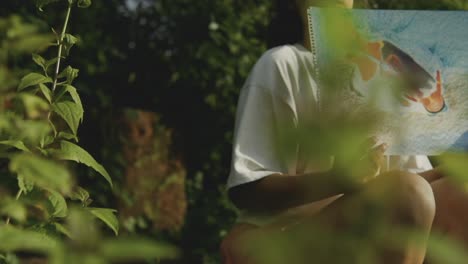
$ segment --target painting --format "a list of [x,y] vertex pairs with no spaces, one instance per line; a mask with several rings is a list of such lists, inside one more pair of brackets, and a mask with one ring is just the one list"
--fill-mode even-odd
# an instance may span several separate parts
[[343,69],[333,75],[332,79],[340,79],[333,84],[340,87],[340,99],[338,103],[351,110],[375,111],[383,118],[373,132],[380,141],[390,144],[386,154],[395,155],[436,155],[446,151],[468,151],[468,12],[460,11],[357,10],[318,8],[310,8],[309,13],[311,44],[317,76],[322,94],[326,94],[326,89],[330,89],[330,72],[334,69]]

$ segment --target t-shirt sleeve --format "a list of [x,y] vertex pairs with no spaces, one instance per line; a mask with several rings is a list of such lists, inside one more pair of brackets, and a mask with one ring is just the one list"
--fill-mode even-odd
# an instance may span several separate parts
[[[296,164],[287,161],[282,149],[282,139],[288,137],[287,133],[291,133],[297,127],[297,115],[294,102],[285,72],[279,71],[276,64],[266,72],[253,72],[254,76],[250,79],[241,92],[239,100],[236,118],[236,124],[233,143],[232,164],[227,186],[229,188],[257,180],[273,174],[294,173]],[[294,146],[295,142],[290,140],[287,144]]]

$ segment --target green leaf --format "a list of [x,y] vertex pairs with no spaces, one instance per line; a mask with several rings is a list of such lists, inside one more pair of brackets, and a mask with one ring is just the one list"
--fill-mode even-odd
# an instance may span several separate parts
[[88,8],[92,3],[92,1],[90,0],[78,0],[78,7],[83,8]]
[[26,179],[21,175],[18,175],[17,180],[18,178],[18,186],[21,191],[25,194],[26,194],[33,190],[34,187],[34,183],[33,182]]
[[60,139],[75,140],[73,141],[78,142],[78,137],[75,135],[65,132],[59,132],[57,137]]
[[70,199],[74,200],[78,200],[85,204],[89,201],[90,196],[88,192],[83,188],[78,186],[76,189],[77,190],[71,191],[73,192],[69,195]]
[[35,63],[45,70],[45,66],[46,62],[44,58],[41,56],[37,54],[32,54],[32,58]]
[[60,1],[58,0],[36,0],[36,4],[37,8],[41,11],[43,11],[43,7],[49,4]]
[[18,87],[18,91],[20,91],[28,87],[40,84],[48,83],[52,83],[52,79],[41,74],[35,73],[30,73],[22,78]]
[[454,153],[448,153],[440,156],[439,159],[441,164],[443,164],[443,169],[448,176],[454,181],[461,184],[465,185],[465,188],[468,189],[468,176],[466,173],[468,170],[468,153]]
[[118,239],[104,242],[102,246],[101,252],[108,260],[113,261],[130,261],[152,259],[172,259],[177,258],[180,254],[177,248],[164,243],[160,243],[145,239]]
[[58,78],[66,78],[66,82],[69,84],[71,84],[78,76],[79,70],[71,67],[72,66],[67,66],[58,76]]
[[88,152],[77,145],[67,141],[61,141],[59,150],[52,150],[53,155],[59,159],[64,160],[71,160],[76,162],[85,164],[87,166],[92,168],[99,173],[109,182],[110,186],[112,186],[112,180],[110,176],[103,166],[98,163]]
[[54,58],[52,59],[51,59],[47,61],[46,62],[44,66],[45,66],[45,70],[47,71],[49,67],[57,63],[58,62],[58,58]]
[[78,104],[75,103],[70,101],[63,101],[65,102],[60,102],[52,104],[52,110],[56,113],[63,118],[70,128],[73,134],[76,135],[77,133],[78,127],[83,118],[83,111]]
[[48,102],[51,103],[52,101],[52,92],[47,86],[43,84],[39,84],[39,87],[42,93]]
[[63,45],[65,49],[65,55],[68,56],[71,48],[76,44],[78,43],[78,38],[72,35],[67,33],[68,34],[65,34],[63,42]]
[[51,253],[56,249],[58,245],[58,241],[49,237],[42,233],[14,228],[10,225],[5,225],[0,228],[0,241],[4,241],[6,243],[0,243],[0,251],[6,252],[17,251],[32,251],[38,253]]
[[81,109],[83,109],[82,103],[79,95],[76,88],[70,85],[65,85],[65,90],[68,91],[73,100],[80,108]]
[[58,190],[64,193],[69,193],[71,189],[72,180],[69,172],[62,166],[52,161],[29,154],[20,154],[13,156],[9,165],[10,171],[18,174],[19,176],[24,177],[25,180],[34,182],[34,184],[46,189]]
[[30,152],[30,151],[25,145],[22,141],[16,140],[7,140],[5,141],[0,141],[0,145],[3,145],[15,148],[26,152]]
[[101,208],[94,208],[88,207],[90,208],[87,208],[89,212],[102,221],[110,228],[114,231],[115,235],[118,235],[119,227],[119,223],[117,218],[114,213],[117,211],[113,209]]
[[63,218],[67,216],[68,214],[68,209],[67,204],[64,197],[59,193],[54,191],[50,191],[50,193],[48,197],[48,199],[52,207],[50,214],[52,217]]

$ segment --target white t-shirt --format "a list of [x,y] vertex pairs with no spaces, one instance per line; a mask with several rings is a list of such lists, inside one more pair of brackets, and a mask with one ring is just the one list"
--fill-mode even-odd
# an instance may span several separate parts
[[[228,188],[258,180],[272,174],[294,175],[309,172],[322,172],[328,170],[332,167],[332,158],[324,162],[309,162],[305,165],[300,163],[303,159],[299,150],[294,158],[279,154],[277,139],[290,128],[298,127],[307,117],[318,113],[318,102],[317,85],[313,78],[315,70],[313,64],[313,54],[301,45],[297,44],[277,47],[265,52],[255,65],[240,94],[236,118],[231,169],[227,184]],[[387,169],[398,169],[417,173],[431,169],[431,164],[426,156],[392,156],[389,160]],[[239,221],[260,225],[267,223],[274,219],[276,215],[259,215],[252,212],[241,212]],[[318,201],[317,207],[326,202]]]

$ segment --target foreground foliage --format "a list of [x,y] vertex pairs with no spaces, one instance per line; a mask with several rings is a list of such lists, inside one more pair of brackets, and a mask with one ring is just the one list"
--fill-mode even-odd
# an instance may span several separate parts
[[[119,224],[114,209],[91,207],[92,201],[89,192],[76,184],[77,180],[71,169],[72,163],[81,163],[93,169],[112,187],[112,180],[106,169],[93,158],[88,152],[79,146],[77,132],[84,115],[84,109],[79,95],[73,83],[80,71],[70,66],[63,67],[63,63],[79,39],[67,32],[72,10],[76,7],[85,8],[91,6],[91,0],[72,0],[62,1],[38,0],[37,7],[41,10],[53,2],[60,2],[66,6],[65,18],[60,32],[53,29],[53,34],[42,34],[37,25],[28,23],[16,15],[0,19],[0,43],[1,47],[0,66],[0,152],[2,160],[2,189],[0,189],[0,214],[4,223],[0,225],[0,263],[17,263],[31,255],[49,259],[47,263],[105,263],[116,260],[123,261],[127,260],[175,257],[178,252],[172,247],[143,239],[105,238],[94,220],[99,220],[118,236]],[[46,52],[49,48],[56,51],[56,56],[49,59],[33,53],[32,59],[41,71],[28,73],[17,82],[16,71],[10,70],[10,59],[22,53]]]

